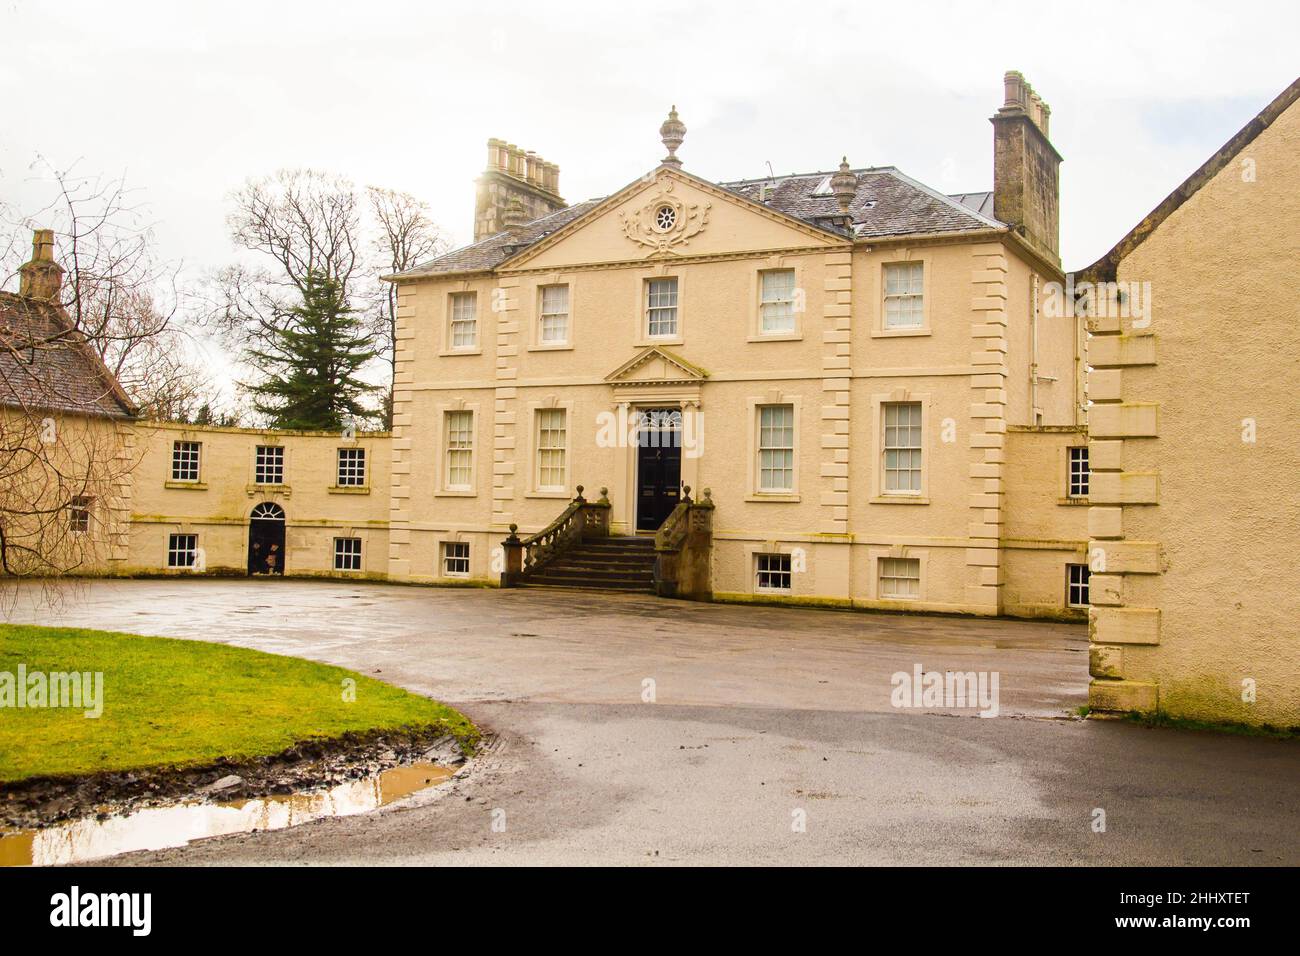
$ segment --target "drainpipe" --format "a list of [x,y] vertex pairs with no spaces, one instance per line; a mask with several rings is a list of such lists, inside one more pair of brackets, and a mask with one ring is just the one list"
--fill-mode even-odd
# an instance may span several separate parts
[[1035,272],[1032,277],[1031,301],[1032,299],[1030,385],[1031,425],[1038,425],[1038,331],[1039,309],[1039,275]]

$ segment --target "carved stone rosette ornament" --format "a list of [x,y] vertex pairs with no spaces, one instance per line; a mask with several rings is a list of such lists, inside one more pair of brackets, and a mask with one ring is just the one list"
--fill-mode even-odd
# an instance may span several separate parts
[[651,254],[671,254],[675,247],[689,244],[689,240],[703,230],[706,225],[711,203],[688,203],[673,194],[674,183],[669,180],[649,202],[632,212],[621,214],[624,232],[628,239],[651,250]]

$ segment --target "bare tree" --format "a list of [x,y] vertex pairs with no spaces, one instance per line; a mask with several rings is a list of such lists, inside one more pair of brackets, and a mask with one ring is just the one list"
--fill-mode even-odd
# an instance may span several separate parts
[[[291,169],[248,182],[232,196],[235,208],[227,220],[233,241],[242,249],[257,255],[257,261],[227,267],[215,275],[216,300],[209,316],[220,333],[247,355],[272,349],[313,284],[325,280],[337,283],[344,300],[367,320],[367,329],[374,337],[374,348],[388,364],[389,391],[395,365],[394,346],[397,306],[396,291],[379,277],[407,268],[444,250],[448,244],[432,220],[427,205],[407,193],[371,186],[362,193],[348,179],[309,169]],[[387,423],[392,415],[382,401],[379,412]]]
[[70,323],[63,335],[74,333],[91,347],[110,373],[146,416],[152,417],[214,397],[215,390],[188,357],[189,332],[180,317],[179,266],[166,265],[156,258],[154,233],[123,179],[87,176],[38,160],[36,167],[54,186],[54,199],[29,217],[5,216],[11,227],[3,260],[12,279],[32,225],[52,226],[59,238],[59,261],[64,271],[59,301]]
[[217,273],[218,307],[213,314],[218,330],[243,345],[268,346],[283,327],[286,313],[301,301],[311,281],[335,280],[349,302],[357,292],[356,284],[364,272],[364,249],[360,237],[362,211],[353,183],[311,169],[290,169],[248,182],[232,196],[235,208],[227,220],[232,239],[241,248],[260,255],[262,265],[235,265]]
[[[129,499],[122,494],[136,461],[131,418],[136,406],[118,379],[159,407],[173,403],[195,386],[181,374],[183,336],[176,324],[175,272],[159,264],[153,254],[153,235],[121,180],[85,177],[38,162],[44,178],[53,185],[54,200],[31,216],[19,217],[10,207],[1,210],[9,227],[2,248],[5,282],[20,274],[18,293],[0,292],[0,577],[40,577],[48,583],[99,565],[124,543],[129,523]],[[22,248],[32,248],[31,259],[18,268]],[[28,247],[32,225],[46,226]]]

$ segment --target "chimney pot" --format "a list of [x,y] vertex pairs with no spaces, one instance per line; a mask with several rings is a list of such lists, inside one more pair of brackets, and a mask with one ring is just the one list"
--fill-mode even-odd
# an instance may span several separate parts
[[1024,92],[1025,86],[1023,75],[1018,71],[1007,71],[1004,75],[1004,108],[1013,108],[1019,106],[1023,107],[1025,94]]
[[[512,228],[516,229],[532,220],[564,208],[565,204],[559,196],[558,180],[559,166],[545,160],[532,151],[526,151],[502,139],[492,138],[489,142],[489,165],[485,174],[479,178],[476,185],[474,231],[475,242]],[[520,208],[511,220],[511,206],[517,204]]]

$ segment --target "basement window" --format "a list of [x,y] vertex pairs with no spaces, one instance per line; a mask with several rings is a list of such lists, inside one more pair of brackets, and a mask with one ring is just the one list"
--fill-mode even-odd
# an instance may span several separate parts
[[1067,603],[1069,607],[1085,608],[1089,606],[1089,588],[1090,570],[1087,564],[1068,564],[1067,569]]
[[352,537],[336,537],[334,541],[334,569],[340,571],[361,571],[362,542],[360,538]]
[[756,570],[756,590],[763,592],[781,592],[788,593],[792,590],[791,575],[791,557],[787,554],[756,554],[755,558]]
[[914,600],[920,598],[920,560],[916,558],[881,558],[879,564],[879,593],[881,598],[899,600]]
[[469,552],[470,546],[468,542],[444,542],[442,546],[443,572],[445,576],[455,576],[464,577],[469,575],[470,568],[469,561]]
[[197,534],[170,534],[168,543],[167,564],[168,568],[188,568],[195,566],[197,554]]

